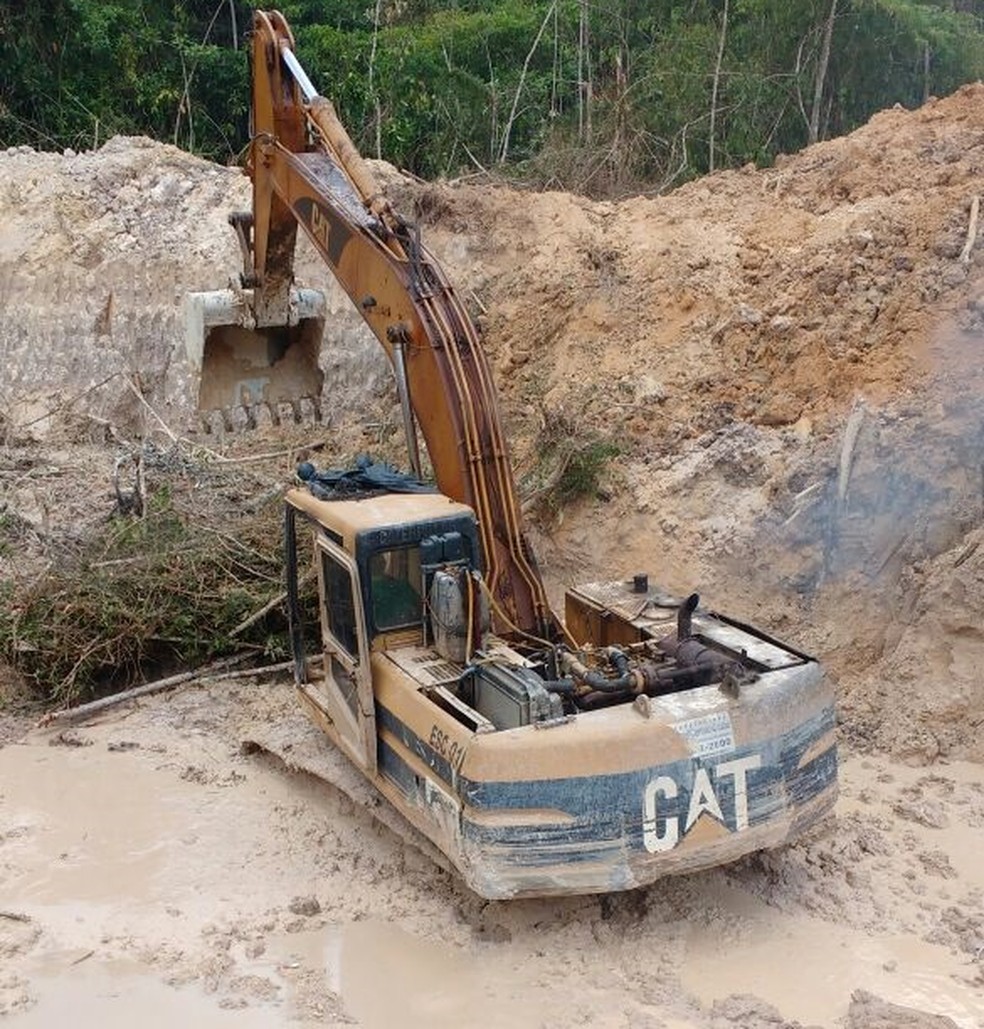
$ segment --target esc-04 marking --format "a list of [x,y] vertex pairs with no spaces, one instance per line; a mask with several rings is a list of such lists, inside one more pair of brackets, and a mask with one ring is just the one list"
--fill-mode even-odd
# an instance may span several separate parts
[[460,771],[465,755],[466,748],[435,724],[432,728],[429,739],[429,745],[440,757],[444,758],[455,772]]

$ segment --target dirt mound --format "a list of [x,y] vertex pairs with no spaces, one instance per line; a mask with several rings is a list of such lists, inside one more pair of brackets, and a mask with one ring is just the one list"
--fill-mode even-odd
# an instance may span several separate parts
[[[647,570],[676,589],[702,588],[709,600],[765,622],[818,652],[843,682],[847,712],[883,721],[877,732],[858,729],[858,739],[909,754],[971,754],[984,699],[962,680],[961,658],[924,673],[942,683],[936,696],[918,688],[914,638],[935,622],[945,591],[933,586],[981,518],[979,342],[984,320],[980,246],[964,253],[971,200],[984,172],[984,86],[974,85],[914,111],[888,110],[849,137],[822,143],[760,171],[750,167],[692,182],[668,196],[602,204],[559,193],[532,194],[483,183],[420,184],[379,166],[400,207],[421,219],[426,237],[482,323],[501,387],[518,473],[529,498],[541,491],[559,426],[569,440],[618,456],[602,475],[601,498],[538,513],[538,545],[555,597],[568,581]],[[71,426],[76,437],[105,439],[107,431],[137,423],[141,434],[190,424],[194,387],[182,350],[181,298],[186,290],[221,286],[237,270],[238,254],[224,215],[248,200],[245,178],[149,140],[116,139],[92,154],[40,154],[21,148],[0,155],[0,287],[8,316],[0,330],[7,437]],[[394,451],[399,436],[385,359],[307,246],[300,247],[298,279],[328,289],[331,318],[322,360],[327,376],[325,407],[350,446]],[[935,744],[924,736],[940,705],[950,714]]]

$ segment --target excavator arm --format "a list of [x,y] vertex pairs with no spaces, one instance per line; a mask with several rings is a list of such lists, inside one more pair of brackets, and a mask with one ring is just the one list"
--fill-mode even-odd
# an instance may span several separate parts
[[437,261],[421,243],[417,229],[394,212],[339,120],[330,101],[317,93],[295,57],[291,31],[280,12],[254,13],[252,44],[252,137],[246,169],[254,185],[251,226],[241,217],[237,226],[246,259],[242,285],[252,287],[255,324],[271,324],[277,312],[289,308],[297,225],[301,226],[388,355],[394,369],[405,417],[412,462],[419,473],[413,422],[419,423],[439,490],[449,497],[473,507],[479,524],[488,584],[499,608],[500,630],[554,640],[562,630],[550,606],[523,526],[491,372],[476,328]]

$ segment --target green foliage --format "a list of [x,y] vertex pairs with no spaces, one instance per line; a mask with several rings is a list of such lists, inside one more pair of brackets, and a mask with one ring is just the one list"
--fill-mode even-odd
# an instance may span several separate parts
[[[663,188],[708,169],[717,52],[722,39],[724,0],[696,0],[685,5],[665,0],[422,0],[285,0],[281,7],[294,28],[299,56],[317,86],[333,99],[360,147],[424,176],[499,166],[537,182],[606,195]],[[0,0],[6,9],[0,23],[0,145],[27,143],[44,148],[89,147],[117,132],[150,134],[218,159],[231,159],[248,139],[248,71],[244,44],[254,0],[51,0],[43,5]],[[984,74],[984,0],[838,0],[827,65],[820,59],[830,0],[731,0],[716,93],[714,145],[717,166],[762,162],[806,144],[818,83],[820,136],[850,131],[877,110],[897,102],[912,106]]]
[[598,498],[600,491],[600,483],[610,461],[619,454],[619,447],[615,443],[599,438],[593,438],[571,450],[552,492],[552,499],[555,507],[562,507],[579,498]]
[[562,413],[543,412],[543,424],[534,448],[537,456],[537,465],[521,484],[525,507],[535,507],[550,517],[555,517],[571,504],[583,499],[597,499],[604,495],[602,484],[607,474],[610,463],[622,451],[614,441],[593,430],[581,428]]
[[[153,0],[52,0],[45,4],[9,4],[0,25],[0,145],[27,144],[42,148],[91,148],[117,133],[142,134],[177,142],[217,158],[233,156],[241,146],[247,129],[248,98],[245,53],[231,49],[230,25],[217,19],[218,11],[229,7],[184,0],[161,4]],[[240,3],[240,24],[248,24],[248,10]]]

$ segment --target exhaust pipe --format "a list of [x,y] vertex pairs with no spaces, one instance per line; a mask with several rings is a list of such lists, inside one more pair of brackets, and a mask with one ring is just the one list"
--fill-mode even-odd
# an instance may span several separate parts
[[694,612],[699,604],[699,594],[693,592],[678,609],[677,628],[677,641],[681,642],[692,637],[692,616]]

